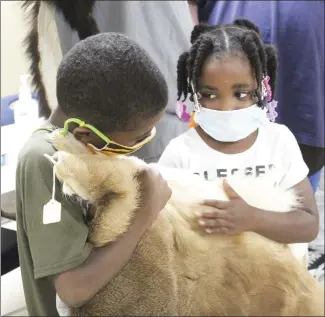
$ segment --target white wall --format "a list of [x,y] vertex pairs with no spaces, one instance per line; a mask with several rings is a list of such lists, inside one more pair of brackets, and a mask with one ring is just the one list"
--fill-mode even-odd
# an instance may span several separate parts
[[25,57],[22,42],[26,35],[27,27],[23,18],[23,12],[20,7],[22,3],[21,1],[5,1],[1,0],[1,97],[17,93],[20,85],[20,75],[28,72],[29,65]]

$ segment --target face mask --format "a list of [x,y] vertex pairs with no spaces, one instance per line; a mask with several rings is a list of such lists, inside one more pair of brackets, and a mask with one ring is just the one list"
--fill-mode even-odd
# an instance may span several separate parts
[[258,129],[263,122],[267,119],[266,112],[255,104],[244,109],[229,111],[220,111],[208,109],[201,106],[195,113],[194,120],[206,133],[216,140],[222,142],[235,142],[245,138]]
[[153,128],[150,135],[145,139],[139,143],[131,147],[126,146],[120,144],[113,141],[108,138],[97,129],[91,125],[87,124],[83,121],[76,118],[71,118],[64,123],[64,129],[60,132],[65,136],[68,132],[68,127],[69,123],[77,123],[81,127],[85,127],[91,130],[105,142],[107,143],[104,147],[100,149],[89,143],[88,142],[87,147],[94,153],[100,153],[106,155],[129,155],[133,153],[152,140],[156,134],[156,130],[157,129]]

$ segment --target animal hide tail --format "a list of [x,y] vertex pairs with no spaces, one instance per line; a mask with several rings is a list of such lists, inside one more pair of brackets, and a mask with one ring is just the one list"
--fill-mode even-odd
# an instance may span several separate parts
[[40,1],[23,1],[22,8],[25,14],[25,18],[30,26],[30,29],[24,41],[24,45],[26,48],[26,53],[27,57],[30,61],[30,68],[29,66],[30,74],[32,79],[32,83],[35,89],[39,96],[39,113],[41,117],[45,117],[46,119],[50,116],[51,112],[47,98],[45,88],[43,83],[41,74],[40,65],[41,59],[39,49],[38,22],[38,16],[41,3]]
[[51,1],[47,1],[48,4],[53,4],[56,10],[58,10],[63,16],[65,20],[69,25],[71,29],[77,31],[80,41],[88,37],[99,33],[99,29],[95,20],[92,15],[92,12],[95,5],[96,0],[79,0],[69,1],[53,0]]

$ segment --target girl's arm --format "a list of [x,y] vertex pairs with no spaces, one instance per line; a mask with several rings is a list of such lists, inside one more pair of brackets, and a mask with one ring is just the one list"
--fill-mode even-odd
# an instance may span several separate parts
[[227,182],[224,183],[224,189],[230,201],[206,200],[202,202],[202,210],[198,215],[198,222],[207,233],[236,234],[247,231],[255,232],[269,239],[285,244],[310,242],[316,238],[319,229],[318,224],[319,221],[317,207],[311,186],[307,177],[305,179],[293,187],[301,195],[302,204],[299,209],[288,212],[277,212],[255,208],[249,205],[231,188]]
[[254,218],[255,227],[253,231],[270,239],[282,243],[300,243],[309,242],[315,239],[319,230],[319,219],[317,206],[313,191],[308,178],[305,179],[293,187],[297,193],[301,194],[302,201],[302,205],[296,210],[289,212],[281,213],[257,209],[254,210]]

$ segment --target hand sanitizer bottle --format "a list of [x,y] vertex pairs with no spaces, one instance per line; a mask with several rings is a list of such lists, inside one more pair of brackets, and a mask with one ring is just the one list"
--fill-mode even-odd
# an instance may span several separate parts
[[19,99],[14,105],[14,116],[15,124],[20,126],[24,126],[26,128],[31,127],[36,128],[39,116],[38,102],[32,98],[32,94],[27,81],[30,76],[31,75],[25,74],[20,76],[21,84],[19,91]]

